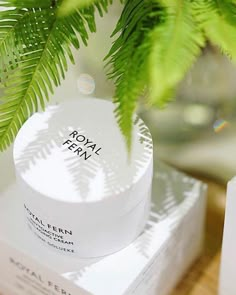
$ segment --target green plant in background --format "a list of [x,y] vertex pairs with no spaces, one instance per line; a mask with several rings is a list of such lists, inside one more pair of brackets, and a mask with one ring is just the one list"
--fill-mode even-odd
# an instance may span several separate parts
[[[200,54],[207,40],[219,46],[224,53],[236,61],[236,1],[229,0],[125,0],[122,14],[114,31],[113,36],[115,40],[111,49],[106,58],[108,70],[108,77],[114,80],[116,88],[113,100],[117,103],[116,112],[117,120],[122,132],[125,136],[129,149],[131,145],[132,123],[133,114],[137,106],[139,97],[146,88],[148,93],[147,98],[147,104],[159,107],[163,107],[174,95],[174,89]],[[0,6],[4,7],[4,11],[0,11],[0,87],[4,89],[4,95],[0,99],[0,149],[4,150],[12,141],[23,124],[39,107],[45,108],[45,102],[53,91],[54,87],[59,85],[64,76],[67,69],[67,57],[73,62],[71,47],[79,48],[82,41],[86,46],[88,39],[88,32],[96,32],[95,15],[96,10],[102,17],[107,11],[112,0],[0,0]]]

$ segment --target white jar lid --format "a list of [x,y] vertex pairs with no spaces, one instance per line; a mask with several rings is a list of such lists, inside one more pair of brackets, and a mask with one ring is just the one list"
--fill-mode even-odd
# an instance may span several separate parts
[[[114,112],[114,104],[105,100],[90,98],[84,98],[49,107],[43,112],[34,114],[22,127],[16,139],[14,147],[14,159],[17,172],[23,182],[40,195],[57,201],[86,204],[103,201],[123,195],[131,189],[135,191],[134,186],[138,185],[137,189],[145,190],[150,186],[151,178],[149,172],[152,168],[152,139],[149,131],[140,118],[134,124],[132,148],[131,154],[129,159],[126,144],[115,119]],[[129,194],[129,209],[142,201],[137,194]],[[122,212],[117,213],[119,216]]]

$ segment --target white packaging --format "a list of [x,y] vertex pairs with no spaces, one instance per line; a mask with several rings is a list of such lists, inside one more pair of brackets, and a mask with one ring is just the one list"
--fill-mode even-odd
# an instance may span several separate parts
[[124,138],[119,129],[114,113],[115,106],[111,102],[99,99],[89,98],[84,98],[49,107],[45,112],[34,114],[23,126],[17,136],[14,146],[14,158],[18,183],[22,193],[26,219],[30,229],[39,240],[52,249],[61,253],[75,255],[82,257],[97,257],[113,253],[129,245],[142,231],[147,220],[150,209],[151,190],[153,167],[153,152],[151,134],[141,119],[135,119],[132,138],[132,149],[129,156]]
[[236,177],[232,179],[232,180],[228,182],[227,191],[225,218],[224,230],[222,252],[221,265],[220,276],[220,280],[219,295],[236,295],[235,273],[236,275],[236,257],[235,253],[236,245],[236,189]]
[[55,295],[59,294],[66,295],[167,295],[181,278],[187,269],[200,254],[202,247],[206,199],[205,198],[205,185],[198,181],[160,163],[157,163],[153,183],[152,210],[144,232],[131,245],[116,253],[102,258],[84,259],[59,254],[46,247],[41,247],[37,240],[27,234],[26,226],[23,220],[23,208],[15,182],[6,184],[1,188],[0,203],[0,291],[5,295]]

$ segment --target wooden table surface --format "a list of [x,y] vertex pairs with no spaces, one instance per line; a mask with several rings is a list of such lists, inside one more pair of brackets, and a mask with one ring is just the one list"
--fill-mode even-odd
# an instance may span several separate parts
[[213,181],[201,179],[208,184],[208,201],[206,222],[205,235],[205,243],[203,252],[201,256],[188,271],[171,295],[216,295],[218,290],[220,258],[221,254],[222,237],[224,220],[225,202],[225,186],[223,185],[217,184]]

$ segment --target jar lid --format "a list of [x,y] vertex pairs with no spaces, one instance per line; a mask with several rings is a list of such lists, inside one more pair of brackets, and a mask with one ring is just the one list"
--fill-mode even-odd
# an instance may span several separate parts
[[[73,100],[53,106],[49,106],[45,112],[35,113],[23,126],[16,137],[14,148],[14,159],[17,173],[25,184],[41,195],[59,201],[73,203],[92,203],[117,197],[139,184],[139,189],[144,189],[150,185],[151,179],[147,172],[152,169],[152,139],[149,131],[141,119],[137,118],[134,124],[132,142],[132,150],[129,157],[125,141],[117,124],[114,112],[115,105],[111,102],[104,100],[92,98],[84,98],[77,100]],[[138,199],[134,202],[142,201]]]

